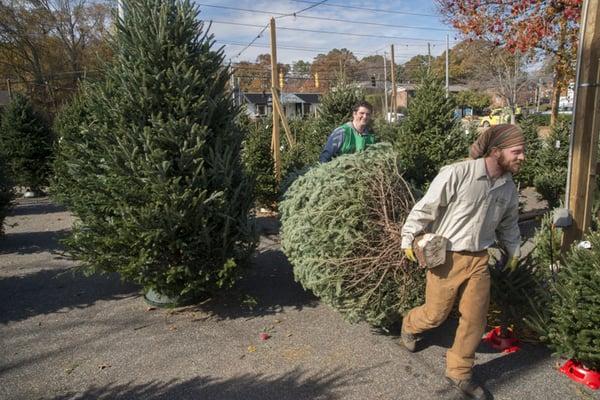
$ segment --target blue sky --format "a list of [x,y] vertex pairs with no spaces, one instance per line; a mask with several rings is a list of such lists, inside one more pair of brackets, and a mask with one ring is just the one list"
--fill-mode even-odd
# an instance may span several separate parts
[[[427,42],[431,44],[431,53],[435,56],[443,53],[446,47],[446,34],[450,35],[450,48],[459,40],[456,32],[449,26],[445,25],[437,14],[433,0],[362,1],[346,0],[331,0],[294,16],[280,16],[297,12],[320,2],[319,0],[281,0],[277,1],[255,0],[195,0],[201,11],[200,18],[207,22],[212,21],[211,30],[219,46],[224,45],[227,59],[233,62],[244,61],[255,61],[257,55],[270,52],[270,35],[268,27],[251,46],[246,48],[268,23],[271,15],[276,18],[277,31],[278,61],[284,63],[302,60],[310,62],[318,53],[325,53],[334,48],[346,48],[352,51],[359,59],[369,55],[389,53],[390,45],[395,44],[396,63],[402,63],[418,54],[427,54]],[[366,10],[375,9],[383,11]]]

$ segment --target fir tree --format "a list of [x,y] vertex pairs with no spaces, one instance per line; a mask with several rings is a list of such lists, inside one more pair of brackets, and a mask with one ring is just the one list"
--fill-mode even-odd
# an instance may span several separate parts
[[352,108],[357,102],[365,100],[365,95],[362,89],[351,83],[349,83],[344,80],[339,80],[330,90],[327,94],[322,97],[319,107],[319,118],[324,125],[329,126],[331,131],[341,124],[352,120]]
[[398,157],[389,144],[381,143],[370,147],[363,152],[338,157],[328,163],[318,165],[296,180],[285,193],[284,199],[280,204],[282,247],[293,266],[296,280],[328,304],[340,311],[344,317],[351,321],[364,320],[376,326],[386,326],[400,319],[401,314],[422,301],[424,281],[424,270],[407,265],[399,245],[401,227],[414,202],[412,196],[402,177],[398,165]]
[[4,232],[4,221],[7,214],[11,206],[14,195],[13,186],[12,182],[10,178],[7,174],[7,169],[4,160],[0,156],[0,237]]
[[519,124],[523,132],[525,138],[526,160],[518,174],[514,176],[515,181],[519,183],[522,188],[529,187],[534,185],[534,178],[540,169],[538,155],[543,143],[543,141],[538,137],[539,120],[534,114],[527,117]]
[[533,267],[533,276],[536,282],[533,288],[520,296],[528,300],[528,308],[529,312],[524,313],[524,320],[544,341],[547,337],[549,328],[550,314],[550,303],[554,294],[553,284],[556,280],[556,275],[558,271],[564,263],[563,256],[561,252],[562,230],[553,226],[551,214],[547,214],[542,218],[539,228],[536,229],[533,239],[534,247],[531,254],[527,259],[529,261],[527,265]]
[[248,125],[248,131],[244,142],[242,158],[245,170],[248,175],[253,181],[254,196],[257,205],[264,207],[273,207],[277,200],[278,196],[277,182],[275,178],[274,163],[271,146],[272,133],[271,128],[272,125],[265,120],[261,120]]
[[551,315],[548,338],[550,345],[558,355],[574,359],[582,363],[589,368],[600,372],[600,232],[591,232],[584,238],[592,244],[590,249],[574,245],[565,257],[564,266],[559,270],[550,307]]
[[168,296],[192,295],[230,286],[238,276],[254,248],[253,224],[249,214],[252,206],[251,190],[241,168],[240,153],[242,134],[235,121],[238,110],[232,103],[227,83],[229,78],[222,50],[213,50],[214,41],[198,19],[198,9],[185,0],[142,0],[124,2],[125,20],[117,20],[115,37],[112,42],[115,61],[106,67],[104,82],[87,85],[83,90],[81,103],[74,106],[80,116],[70,121],[63,115],[59,159],[55,190],[80,220],[66,242],[69,252],[91,271],[118,271],[123,277]]
[[541,195],[543,199],[547,200],[550,207],[555,207],[559,205],[563,199],[567,180],[570,125],[567,121],[561,121],[559,120],[553,128],[550,135],[544,140],[535,160],[537,166],[534,184],[537,192]]
[[405,177],[421,188],[433,179],[441,167],[452,162],[468,156],[468,148],[472,141],[474,132],[467,135],[454,116],[455,105],[451,97],[446,98],[444,87],[440,80],[429,75],[425,74],[420,85],[416,91],[415,96],[408,105],[408,114],[401,127],[400,136],[395,142],[395,147],[400,155],[402,166],[405,171]]
[[34,108],[31,102],[24,95],[16,94],[4,110],[1,120],[0,131],[0,154],[5,160],[9,172],[16,185],[27,187],[34,191],[38,191],[47,184],[47,180],[49,176],[53,142],[52,135],[47,122]]
[[[272,139],[272,121],[268,119],[261,119],[248,124],[246,137],[244,141],[242,160],[247,173],[252,180],[257,206],[276,208],[283,187],[288,187],[285,183],[292,179],[308,165],[315,164],[308,161],[306,151],[303,143],[297,141],[295,146],[290,146],[286,135],[281,134],[280,141],[281,145],[280,149],[282,169],[282,183],[278,185],[275,178],[274,163],[271,145]],[[292,135],[302,131],[304,121],[300,120],[291,120],[289,124]]]

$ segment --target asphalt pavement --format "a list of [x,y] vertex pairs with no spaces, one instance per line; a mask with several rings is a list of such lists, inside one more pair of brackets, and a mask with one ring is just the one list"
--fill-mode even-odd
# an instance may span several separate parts
[[[452,342],[456,321],[452,320],[425,335],[418,352],[411,354],[400,345],[397,331],[389,333],[374,330],[366,324],[350,324],[294,281],[292,269],[280,249],[276,218],[260,217],[261,241],[248,274],[233,290],[197,305],[173,309],[154,308],[145,303],[137,285],[121,282],[117,275],[87,276],[73,269],[75,263],[64,256],[58,240],[66,234],[74,219],[68,213],[45,198],[27,201],[22,199],[6,222],[6,236],[0,240],[0,399],[174,399],[256,400],[345,399],[462,399],[461,395],[443,380],[445,352]],[[526,344],[517,353],[503,354],[482,343],[478,350],[474,375],[489,388],[495,399],[559,400],[574,399],[600,399],[600,394],[572,381],[556,369],[561,361],[542,345]],[[266,341],[259,336],[263,332],[270,336]]]

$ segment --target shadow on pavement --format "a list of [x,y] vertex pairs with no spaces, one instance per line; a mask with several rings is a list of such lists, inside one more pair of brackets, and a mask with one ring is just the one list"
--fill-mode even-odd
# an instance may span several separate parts
[[[458,324],[458,320],[454,317],[451,316],[439,326],[423,333],[422,340],[418,343],[417,348],[419,351],[431,346],[437,346],[448,349],[452,347],[454,340]],[[482,341],[479,345],[476,351],[478,353],[497,353],[498,351],[494,349],[486,343]],[[396,336],[400,336],[400,328],[398,327],[396,332],[394,332]]]
[[43,199],[36,202],[26,202],[22,200],[14,205],[12,209],[9,212],[9,216],[14,216],[33,215],[63,212],[67,211],[66,208],[52,203],[47,199]]
[[232,290],[219,294],[199,307],[204,311],[212,313],[216,318],[227,319],[259,317],[278,313],[288,306],[300,311],[305,307],[316,307],[319,303],[318,299],[309,292],[305,291],[294,279],[292,267],[284,253],[280,250],[278,233],[280,224],[275,216],[257,217],[257,230],[261,237],[258,249],[251,261],[252,265],[246,272],[245,276],[240,280]]
[[65,267],[64,269],[43,270],[23,276],[13,276],[0,279],[0,323],[23,320],[37,315],[58,312],[66,312],[70,309],[89,307],[99,300],[103,300],[137,296],[139,288],[131,284],[125,284],[121,282],[116,274],[103,276],[95,275],[88,277]]
[[538,345],[524,344],[520,351],[503,355],[487,362],[480,364],[476,364],[473,369],[474,374],[491,389],[510,384],[514,377],[526,375],[529,370],[533,370],[534,366],[551,358],[551,351],[542,345]]
[[71,393],[52,398],[53,400],[122,399],[175,400],[185,399],[244,400],[318,399],[343,399],[344,391],[349,389],[353,384],[364,372],[341,371],[323,372],[313,376],[307,376],[305,372],[295,369],[280,376],[267,376],[260,374],[245,374],[229,379],[222,380],[207,376],[195,378],[185,381],[172,380],[167,382],[154,381],[144,384],[111,385],[104,387],[92,387],[81,393]]
[[0,254],[9,254],[13,253],[22,254],[31,254],[45,252],[55,253],[63,250],[62,246],[59,242],[62,238],[66,237],[70,230],[65,230],[56,231],[36,232],[9,233],[0,239]]
[[301,310],[305,307],[316,307],[319,303],[318,299],[309,292],[305,291],[302,286],[294,281],[292,267],[289,263],[286,256],[279,250],[266,250],[255,255],[252,261],[252,266],[246,275],[241,279],[233,290],[223,293],[200,307],[205,311],[211,312],[216,318],[228,319],[257,317],[279,313],[286,307],[291,307],[297,310]]

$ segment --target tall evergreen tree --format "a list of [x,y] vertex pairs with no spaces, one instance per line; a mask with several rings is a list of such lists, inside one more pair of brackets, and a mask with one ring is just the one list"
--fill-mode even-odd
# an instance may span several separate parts
[[455,104],[452,97],[446,97],[444,88],[441,81],[429,74],[424,74],[420,85],[416,91],[415,96],[408,105],[408,114],[401,127],[400,136],[395,142],[395,148],[399,152],[402,165],[405,171],[405,177],[420,187],[433,179],[441,167],[451,162],[468,156],[468,148],[473,138],[473,133],[467,134],[461,127],[459,122],[454,117]]
[[66,242],[69,252],[92,271],[118,271],[123,277],[168,296],[192,295],[230,286],[238,276],[254,247],[251,191],[241,167],[240,154],[242,135],[234,120],[239,111],[232,103],[227,83],[229,78],[222,50],[213,50],[214,41],[198,18],[199,10],[187,0],[133,0],[124,2],[125,20],[117,20],[113,44],[114,62],[105,68],[105,82],[85,86],[78,120],[63,123],[55,189],[80,220]]
[[29,188],[35,191],[39,190],[46,185],[50,170],[52,150],[52,134],[46,119],[36,111],[28,98],[20,94],[16,95],[3,111],[0,128],[0,155],[5,159],[7,168],[15,184]]

